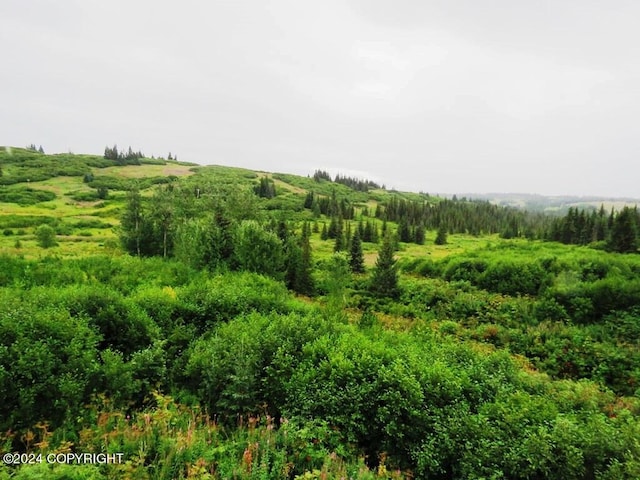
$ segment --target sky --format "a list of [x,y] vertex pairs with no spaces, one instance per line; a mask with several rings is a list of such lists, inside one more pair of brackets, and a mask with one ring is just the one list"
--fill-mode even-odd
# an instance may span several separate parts
[[640,197],[640,2],[633,0],[393,0],[220,0],[216,1],[112,0],[1,0],[0,5],[0,47],[2,63],[0,78],[0,145],[42,145],[46,152],[102,153],[106,145],[130,146],[150,156],[178,155],[179,160],[306,175],[320,169],[375,180],[395,189],[439,193],[499,192]]

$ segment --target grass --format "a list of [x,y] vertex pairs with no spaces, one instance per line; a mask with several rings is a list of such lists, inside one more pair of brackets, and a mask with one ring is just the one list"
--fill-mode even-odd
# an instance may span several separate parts
[[133,165],[124,167],[120,166],[116,166],[99,169],[93,169],[94,175],[107,176],[112,176],[126,178],[144,178],[162,176],[172,176],[182,177],[194,175],[194,167],[186,165],[169,164],[167,165]]

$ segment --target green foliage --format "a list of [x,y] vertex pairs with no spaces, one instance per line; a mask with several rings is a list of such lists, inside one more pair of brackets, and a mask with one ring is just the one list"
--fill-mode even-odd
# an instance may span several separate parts
[[539,292],[545,281],[546,273],[539,264],[530,262],[508,262],[495,262],[489,265],[478,279],[479,286],[493,292],[497,292],[509,295],[515,295],[522,294],[535,295]]
[[38,227],[35,232],[35,235],[39,246],[43,248],[49,248],[57,245],[56,236],[56,231],[50,226],[45,224]]
[[310,235],[309,226],[305,222],[300,238],[292,236],[287,241],[285,254],[286,270],[285,279],[288,287],[294,291],[301,294],[312,295],[315,291],[315,281],[312,275],[312,270],[313,264],[312,253],[309,239]]
[[104,287],[83,286],[79,287],[69,287],[60,291],[59,296],[62,303],[72,316],[80,318],[88,318],[90,324],[101,334],[100,349],[108,348],[119,351],[127,358],[131,357],[136,351],[149,347],[158,337],[159,333],[156,325],[136,303],[116,291]]
[[74,420],[76,415],[80,414],[83,402],[88,400],[98,371],[97,350],[98,337],[85,318],[74,318],[67,312],[54,306],[37,306],[25,301],[8,300],[5,293],[0,312],[0,431],[23,431],[39,422],[49,422],[53,428],[62,427],[64,422]]
[[143,207],[142,198],[138,189],[134,189],[128,192],[126,206],[120,221],[120,239],[125,250],[130,253],[139,256],[143,254],[148,254],[153,251],[152,226]]
[[330,258],[323,262],[320,266],[319,290],[326,295],[326,303],[325,312],[328,317],[342,321],[346,320],[344,309],[346,305],[347,295],[347,289],[351,282],[351,278],[348,260],[344,253],[334,253]]
[[36,227],[42,224],[47,224],[55,227],[59,222],[57,218],[49,216],[37,215],[0,215],[0,228],[21,228]]
[[442,224],[438,227],[437,234],[435,240],[435,244],[438,245],[446,245],[447,243],[447,230],[446,225]]
[[637,209],[631,209],[625,206],[616,216],[612,227],[610,240],[608,245],[611,250],[621,253],[637,253],[640,242],[638,235],[640,219]]
[[207,330],[218,323],[228,321],[240,315],[254,311],[266,313],[273,311],[285,314],[300,309],[299,304],[291,303],[288,291],[283,284],[258,274],[246,272],[221,274],[204,281],[194,282],[178,290],[178,297],[181,301],[181,315],[184,320],[197,326],[202,332]]
[[[640,256],[606,252],[614,238],[624,238],[636,210],[610,216],[602,232],[604,214],[582,215],[571,210],[571,228],[558,230],[585,244],[596,238],[601,250],[519,239],[518,234],[536,238],[552,222],[481,202],[370,190],[347,177],[340,183],[277,174],[278,197],[269,198],[265,176],[231,167],[198,167],[190,179],[124,178],[118,166],[101,176],[94,170],[109,160],[69,155],[55,160],[78,172],[64,195],[79,199],[82,179],[111,193],[101,210],[83,212],[57,201],[56,217],[41,214],[46,206],[7,207],[27,215],[0,215],[4,246],[11,254],[0,258],[0,433],[0,450],[125,452],[126,464],[68,470],[61,466],[0,468],[0,478],[61,477],[79,472],[97,478],[591,478],[639,478],[640,349],[638,320]],[[33,249],[32,233],[43,224],[62,234],[92,235],[106,246],[110,238],[94,231],[109,228],[120,214],[122,243],[133,257],[109,248],[115,256],[65,258],[72,242],[65,241],[52,257]],[[16,175],[55,176],[50,157],[17,148],[14,157],[0,151],[4,182],[15,183]],[[372,253],[380,224],[386,233],[370,283],[358,273],[363,255]],[[420,245],[419,232],[447,224],[451,237],[447,246]],[[346,253],[334,254],[328,236],[336,238]],[[287,289],[325,297],[295,299]],[[11,245],[17,236],[24,242],[19,257]],[[403,242],[395,260],[395,231]],[[321,217],[312,235],[307,222]],[[168,184],[145,192],[141,190],[161,181]],[[142,166],[131,168],[132,177],[145,172]],[[399,290],[399,264],[404,276]],[[484,231],[497,234],[478,239]],[[505,242],[497,232],[514,238]]]
[[234,259],[239,268],[245,270],[252,272],[261,273],[276,278],[282,278],[284,269],[284,253],[283,244],[276,234],[267,230],[255,221],[246,220],[239,225],[234,233]]
[[355,229],[351,243],[351,247],[350,251],[349,262],[350,268],[353,273],[365,273],[364,256],[362,248],[362,244],[359,231]]
[[393,241],[390,235],[386,235],[379,253],[370,283],[369,290],[374,294],[383,297],[395,298],[399,296],[400,292],[398,284],[398,278],[397,265],[394,256],[394,248]]
[[0,149],[0,162],[3,166],[3,174],[0,178],[0,185],[11,185],[15,184],[40,181],[59,176],[84,176],[90,168],[104,168],[112,165],[112,163],[99,157],[90,155],[80,155],[66,154],[46,155],[41,152],[16,148],[12,148],[10,153],[4,149]]
[[0,202],[13,203],[20,205],[33,205],[42,202],[54,200],[56,197],[55,193],[49,191],[30,188],[28,187],[15,187],[11,188],[4,188],[0,190]]
[[274,182],[270,179],[266,177],[261,177],[259,182],[254,188],[254,192],[257,196],[268,199],[276,197],[276,190]]

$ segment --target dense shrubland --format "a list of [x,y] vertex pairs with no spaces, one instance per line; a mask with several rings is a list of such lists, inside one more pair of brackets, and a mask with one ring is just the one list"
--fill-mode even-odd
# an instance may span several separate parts
[[[225,167],[201,168],[189,178],[119,176],[118,169],[99,174],[107,165],[148,162],[137,152],[114,153],[115,148],[104,151],[109,158],[68,156],[77,197],[107,189],[102,209],[72,218],[46,213],[22,199],[26,211],[0,216],[5,238],[32,242],[45,227],[55,244],[35,250],[49,255],[0,255],[0,451],[124,453],[124,465],[41,465],[0,467],[0,478],[373,478],[640,479],[640,279],[640,256],[605,251],[631,251],[615,247],[634,230],[632,209],[577,227],[581,219],[606,217],[573,212],[556,220],[476,202],[386,191],[371,182],[319,172],[311,178],[259,173]],[[64,237],[108,230],[116,226],[107,254],[63,259]],[[10,161],[0,155],[6,175],[54,172],[49,157],[35,151],[16,149]],[[519,238],[548,238],[548,232],[579,232],[594,249]],[[6,187],[30,196],[24,184]]]
[[[500,474],[505,478],[634,478],[638,473],[638,397],[620,398],[601,386],[616,388],[617,370],[638,366],[637,347],[624,353],[615,340],[638,334],[635,310],[612,313],[593,330],[546,319],[546,311],[560,308],[532,297],[512,297],[475,288],[468,280],[405,280],[399,304],[415,312],[414,326],[405,332],[387,330],[375,314],[357,323],[292,298],[281,283],[255,273],[205,273],[168,260],[106,257],[38,262],[4,257],[0,310],[0,406],[5,449],[32,450],[125,451],[127,465],[96,468],[95,475],[146,474],[156,478],[195,477],[194,468],[222,479],[234,471],[237,477],[291,478],[309,472],[373,476],[372,467],[388,476],[410,472],[418,478],[486,478]],[[537,374],[503,348],[531,357],[531,364],[550,375]],[[585,375],[552,370],[568,362],[585,369]],[[590,336],[591,352],[566,347]],[[602,363],[584,364],[594,353]],[[597,382],[563,379],[585,377]]]

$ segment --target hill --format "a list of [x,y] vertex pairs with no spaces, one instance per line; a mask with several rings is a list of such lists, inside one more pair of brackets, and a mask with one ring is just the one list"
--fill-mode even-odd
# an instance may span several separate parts
[[547,196],[535,194],[499,193],[476,194],[472,193],[460,194],[457,196],[474,199],[485,200],[497,205],[506,206],[523,209],[534,212],[539,211],[559,215],[565,215],[569,208],[574,208],[590,210],[596,210],[603,206],[608,212],[612,208],[619,210],[626,206],[633,207],[640,204],[640,199],[635,198],[631,198],[587,196]]

